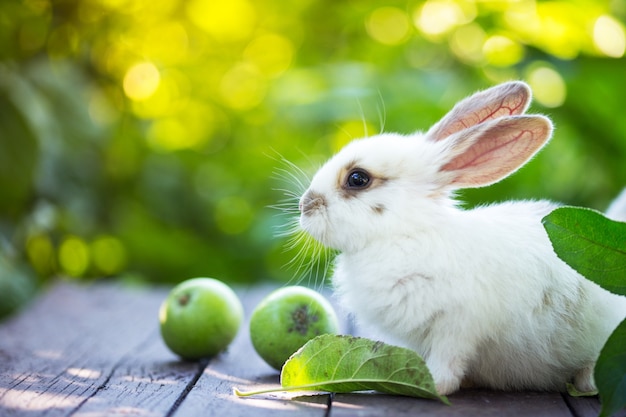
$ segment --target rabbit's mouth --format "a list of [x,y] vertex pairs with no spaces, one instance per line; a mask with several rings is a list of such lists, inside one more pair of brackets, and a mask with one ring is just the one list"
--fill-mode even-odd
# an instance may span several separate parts
[[319,242],[326,246],[331,246],[329,240],[327,222],[327,199],[321,194],[309,189],[302,197],[299,203],[300,217],[299,222],[301,228]]

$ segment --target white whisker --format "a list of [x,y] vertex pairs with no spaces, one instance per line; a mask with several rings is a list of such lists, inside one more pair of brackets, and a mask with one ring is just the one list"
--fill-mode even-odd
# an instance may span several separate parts
[[272,178],[282,184],[273,189],[284,196],[275,203],[267,207],[277,210],[277,215],[281,219],[280,224],[274,227],[274,236],[284,240],[283,253],[294,253],[290,260],[283,267],[294,272],[294,278],[288,282],[294,281],[298,283],[306,281],[316,289],[320,291],[323,287],[333,259],[333,252],[315,240],[300,227],[299,218],[300,214],[299,203],[301,196],[306,190],[310,181],[309,176],[299,167],[295,164],[276,152],[277,157],[271,157],[284,166],[275,168]]
[[362,122],[363,125],[364,137],[369,137],[368,125],[364,110],[361,102],[358,98],[357,100],[358,108],[359,108],[359,112]]
[[379,133],[383,133],[385,129],[386,119],[386,109],[384,99],[380,90],[378,90],[378,93],[380,101],[380,106],[377,105],[377,109],[379,121],[380,129],[379,128]]

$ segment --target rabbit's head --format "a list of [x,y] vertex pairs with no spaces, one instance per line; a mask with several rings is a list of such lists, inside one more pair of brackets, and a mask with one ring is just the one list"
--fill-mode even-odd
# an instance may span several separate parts
[[419,230],[436,227],[439,216],[457,205],[450,195],[456,189],[487,186],[506,177],[525,164],[550,138],[553,127],[548,118],[538,115],[524,115],[531,98],[530,88],[522,82],[509,82],[475,94],[458,103],[455,107],[426,133],[419,132],[409,135],[386,133],[352,141],[324,165],[314,176],[309,187],[300,200],[300,226],[324,245],[343,251],[355,251],[376,239],[414,233]]

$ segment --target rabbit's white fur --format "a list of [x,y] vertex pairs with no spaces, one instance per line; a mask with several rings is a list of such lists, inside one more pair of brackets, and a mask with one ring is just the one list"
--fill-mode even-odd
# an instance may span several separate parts
[[[531,97],[527,85],[512,81],[465,99],[426,134],[383,134],[351,142],[318,171],[300,202],[301,227],[320,242],[341,252],[335,260],[333,283],[341,301],[362,326],[373,329],[417,351],[424,357],[441,395],[452,393],[465,381],[482,386],[503,389],[563,390],[569,380],[581,391],[594,390],[593,367],[600,350],[613,329],[626,315],[626,298],[613,295],[575,272],[555,255],[540,220],[557,206],[549,202],[508,202],[464,211],[451,196],[456,188],[484,186],[497,181],[519,168],[551,137],[551,122],[542,116],[523,116]],[[349,174],[363,172],[370,181],[362,187],[348,184]]]
[[626,189],[624,189],[619,195],[611,204],[607,209],[606,214],[607,217],[616,221],[626,222]]

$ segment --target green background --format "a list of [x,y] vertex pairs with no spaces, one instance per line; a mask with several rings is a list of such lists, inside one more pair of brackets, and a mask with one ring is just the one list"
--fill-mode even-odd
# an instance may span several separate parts
[[551,144],[520,172],[493,187],[461,193],[468,205],[517,198],[544,198],[603,210],[626,183],[626,120],[625,1],[505,1],[438,0],[418,1],[384,1],[152,0],[6,0],[0,3],[0,313],[10,310],[40,286],[59,276],[67,279],[88,280],[118,277],[135,282],[173,283],[195,276],[210,276],[232,283],[305,279],[287,265],[298,249],[285,250],[286,238],[278,236],[297,204],[293,198],[286,204],[292,211],[271,208],[286,198],[282,189],[301,190],[284,170],[300,176],[283,158],[309,174],[352,138],[385,130],[406,133],[427,129],[460,99],[472,92],[509,79],[523,79],[532,86],[536,97],[530,111],[547,114],[557,125]]

